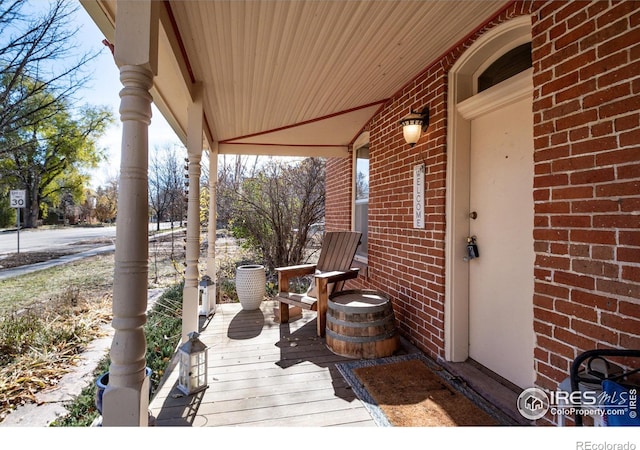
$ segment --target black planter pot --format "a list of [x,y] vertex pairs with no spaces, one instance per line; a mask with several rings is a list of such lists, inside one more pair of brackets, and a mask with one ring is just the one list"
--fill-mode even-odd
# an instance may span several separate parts
[[[97,389],[96,393],[95,402],[96,407],[99,413],[102,414],[102,400],[104,392],[108,384],[109,380],[109,372],[106,372],[99,377],[96,382]],[[151,368],[146,367],[146,376],[150,377],[152,372]],[[149,394],[151,394],[151,384],[149,390],[150,390]]]

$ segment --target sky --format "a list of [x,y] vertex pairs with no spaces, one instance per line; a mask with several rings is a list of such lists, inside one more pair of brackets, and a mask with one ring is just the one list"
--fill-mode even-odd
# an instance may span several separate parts
[[[78,3],[75,22],[79,28],[77,45],[79,55],[85,52],[99,52],[98,57],[92,60],[88,69],[91,79],[87,86],[79,92],[82,96],[81,103],[98,106],[108,106],[114,115],[115,121],[101,140],[98,145],[106,150],[107,160],[100,168],[93,172],[92,185],[93,189],[105,184],[108,179],[117,176],[119,172],[121,139],[122,130],[118,112],[120,101],[119,95],[122,85],[119,80],[119,71],[108,48],[101,43],[104,37],[82,6]],[[152,109],[152,119],[149,132],[149,148],[151,152],[154,148],[181,143],[178,138],[153,104]],[[49,0],[34,0],[34,8],[47,8]]]

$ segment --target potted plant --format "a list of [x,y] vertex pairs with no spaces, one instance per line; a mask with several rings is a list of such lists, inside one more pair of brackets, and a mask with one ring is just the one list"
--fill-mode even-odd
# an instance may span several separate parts
[[266,292],[266,275],[264,265],[253,264],[251,265],[242,265],[237,267],[236,272],[236,291],[243,310],[255,310],[259,308]]

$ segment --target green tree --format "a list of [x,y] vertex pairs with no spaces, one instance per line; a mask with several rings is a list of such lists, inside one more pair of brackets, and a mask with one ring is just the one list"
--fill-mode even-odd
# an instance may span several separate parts
[[13,226],[16,224],[16,209],[10,207],[10,203],[9,198],[10,197],[9,188],[0,186],[0,228],[5,228]]
[[[70,196],[76,204],[83,199],[85,186],[89,181],[88,169],[96,168],[104,156],[102,150],[97,147],[97,141],[113,121],[112,113],[104,108],[98,107],[84,107],[78,110],[77,118],[73,116],[68,105],[52,102],[53,113],[47,109],[40,110],[40,120],[36,120],[37,115],[32,116],[28,123],[0,136],[0,147],[14,149],[8,154],[4,154],[0,159],[0,175],[3,184],[27,191],[27,203],[24,222],[25,227],[36,227],[40,217],[46,217],[50,207],[58,207],[65,196]],[[31,97],[27,103],[35,102],[40,103],[50,101],[41,97],[48,97],[47,91]]]
[[118,181],[119,182],[118,178],[114,177],[107,181],[106,186],[98,188],[96,194],[96,204],[95,209],[96,219],[100,222],[104,223],[108,222],[111,223],[115,222],[117,211]]
[[233,196],[232,229],[234,236],[243,239],[246,245],[256,251],[263,257],[265,266],[272,271],[275,267],[294,265],[305,262],[308,256],[307,251],[312,236],[311,226],[324,218],[325,187],[325,161],[319,158],[308,158],[301,161],[294,162],[271,159],[255,170],[255,176],[243,179],[236,190],[231,183],[222,196]]
[[[77,54],[74,39],[79,30],[72,22],[78,4],[64,0],[55,0],[47,3],[48,9],[39,14],[27,0],[0,0],[0,135],[10,134],[23,127],[42,121],[45,115],[53,116],[59,112],[55,106],[69,107],[74,101],[73,97],[88,79],[82,68],[98,54]],[[11,153],[16,148],[4,145],[0,149],[0,155]]]

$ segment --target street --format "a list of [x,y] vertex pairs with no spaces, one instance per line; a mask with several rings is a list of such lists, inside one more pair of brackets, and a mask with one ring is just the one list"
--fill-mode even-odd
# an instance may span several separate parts
[[[24,229],[19,231],[19,244],[20,252],[63,250],[68,246],[75,243],[100,239],[115,239],[116,233],[116,226],[92,227],[73,227],[50,229]],[[0,231],[0,255],[11,253],[16,253],[18,249],[18,233],[14,230]],[[161,223],[161,229],[170,229],[170,223]],[[149,227],[150,231],[156,230],[157,225],[150,222]]]

